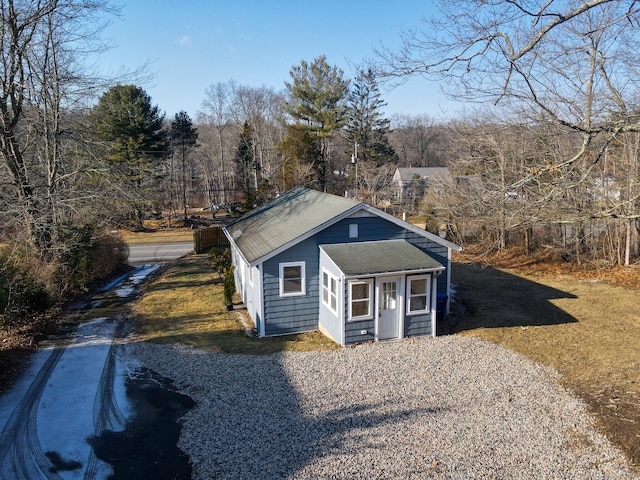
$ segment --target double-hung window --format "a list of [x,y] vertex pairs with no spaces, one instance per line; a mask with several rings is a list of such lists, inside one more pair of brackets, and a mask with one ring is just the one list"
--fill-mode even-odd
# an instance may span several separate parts
[[279,265],[279,286],[280,296],[284,297],[289,296],[305,295],[305,262],[286,262]]
[[430,276],[426,275],[408,277],[408,284],[407,288],[408,292],[407,299],[407,314],[419,314],[428,313],[430,308]]
[[336,277],[332,275],[327,271],[323,270],[322,275],[322,298],[323,304],[329,308],[332,312],[337,314],[337,298],[338,282]]
[[361,320],[373,318],[373,280],[358,280],[349,283],[349,320]]

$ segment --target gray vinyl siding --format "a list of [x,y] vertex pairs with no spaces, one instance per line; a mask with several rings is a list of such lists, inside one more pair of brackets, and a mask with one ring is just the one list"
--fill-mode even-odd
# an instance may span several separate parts
[[[421,236],[411,231],[407,231],[404,239],[423,251],[439,262],[444,266],[447,267],[448,263],[448,248],[427,238]],[[438,288],[437,288],[438,292],[442,292],[448,295],[447,288],[447,275],[444,271],[437,279]]]
[[432,331],[431,314],[423,314],[421,315],[410,315],[405,317],[404,332],[404,337],[421,336],[428,336],[432,335]]
[[[374,319],[369,320],[357,321],[350,322],[348,320],[345,325],[345,345],[363,342],[374,341],[375,328]],[[361,331],[367,330],[367,334],[361,336]]]
[[[319,250],[315,241],[311,238],[296,245],[265,262],[263,277],[264,283],[263,292],[264,300],[265,336],[299,333],[318,329],[319,299],[319,280],[318,275],[319,257]],[[305,296],[280,297],[279,288],[279,264],[285,262],[305,262]]]
[[[399,226],[379,217],[358,217],[356,218],[346,218],[329,227],[316,235],[318,244],[346,243],[350,242],[383,240],[404,239],[404,230]],[[349,224],[358,224],[358,238],[349,238]]]

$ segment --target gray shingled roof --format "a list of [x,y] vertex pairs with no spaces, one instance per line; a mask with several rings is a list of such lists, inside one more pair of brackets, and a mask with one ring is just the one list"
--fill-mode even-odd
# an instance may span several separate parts
[[416,271],[420,270],[431,271],[444,269],[443,265],[410,243],[404,240],[387,240],[389,241],[361,242],[342,244],[321,245],[322,249],[342,271],[345,275],[356,275],[375,274],[405,271]]
[[341,215],[359,206],[361,202],[330,194],[320,192],[302,187],[298,187],[283,194],[277,198],[243,216],[226,227],[228,233],[244,256],[247,261],[251,263],[282,247]]
[[394,180],[397,180],[405,182],[409,182],[413,180],[414,175],[418,176],[422,179],[427,180],[431,179],[443,181],[450,180],[452,177],[447,167],[398,167],[394,175]]

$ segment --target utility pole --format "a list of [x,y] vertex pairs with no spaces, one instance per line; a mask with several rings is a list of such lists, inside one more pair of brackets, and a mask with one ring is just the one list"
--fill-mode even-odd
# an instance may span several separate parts
[[354,198],[357,199],[358,171],[358,163],[357,152],[358,144],[356,141],[354,144],[354,155],[351,156],[351,163],[355,165],[355,180],[354,189],[355,195],[354,193]]

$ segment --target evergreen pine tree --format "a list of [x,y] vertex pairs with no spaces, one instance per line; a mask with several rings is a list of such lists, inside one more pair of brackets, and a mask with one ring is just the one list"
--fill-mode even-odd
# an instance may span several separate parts
[[325,191],[331,173],[330,154],[331,139],[334,132],[344,126],[346,109],[345,102],[349,86],[349,80],[343,78],[343,71],[339,68],[328,64],[325,56],[321,55],[310,64],[303,60],[299,66],[295,66],[290,70],[291,82],[284,82],[290,94],[289,100],[285,105],[285,111],[294,118],[297,124],[303,126],[317,139],[319,156],[313,164],[317,173],[320,190]]
[[161,162],[167,158],[167,132],[164,127],[164,117],[157,106],[152,105],[150,96],[140,87],[133,85],[116,85],[103,94],[89,115],[90,126],[97,139],[101,140],[105,149],[104,155],[110,166],[110,175],[114,181],[119,178],[123,180],[122,189],[123,194],[132,204],[139,227],[142,226],[143,204],[149,204],[157,190],[157,180],[161,179],[162,167]]
[[387,105],[381,98],[376,79],[372,69],[359,71],[348,97],[348,106],[349,112],[346,127],[347,137],[352,145],[358,143],[358,160],[372,162],[379,166],[386,163],[397,161],[397,156],[388,139],[388,135],[390,131],[390,121],[382,116],[382,109]]
[[185,221],[187,218],[187,180],[186,176],[187,170],[187,161],[190,150],[195,147],[198,136],[198,131],[193,126],[192,120],[185,111],[177,113],[171,123],[170,138],[171,138],[172,152],[179,155],[181,166],[181,190]]

